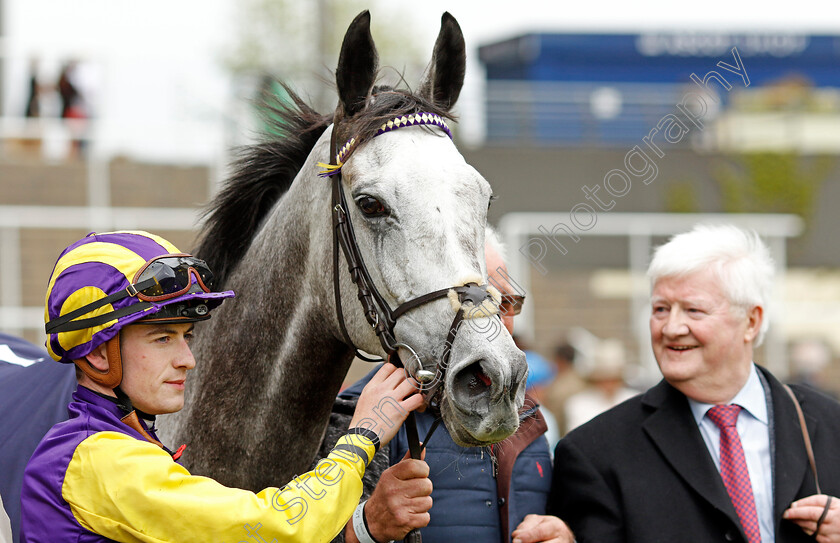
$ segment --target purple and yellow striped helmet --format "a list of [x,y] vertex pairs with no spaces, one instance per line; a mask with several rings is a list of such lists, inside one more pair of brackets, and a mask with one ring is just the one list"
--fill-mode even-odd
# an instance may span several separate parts
[[115,337],[122,327],[140,320],[159,322],[191,322],[209,318],[209,312],[225,299],[234,295],[232,291],[212,292],[212,273],[204,262],[180,251],[166,239],[141,231],[124,231],[99,234],[93,233],[66,248],[61,254],[50,277],[45,299],[46,348],[55,361],[67,363],[83,358],[97,347]]

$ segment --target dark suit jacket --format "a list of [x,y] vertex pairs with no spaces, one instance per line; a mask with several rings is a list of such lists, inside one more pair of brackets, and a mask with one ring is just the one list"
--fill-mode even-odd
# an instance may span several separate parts
[[[644,394],[629,400],[577,429],[561,440],[556,448],[554,476],[548,511],[564,520],[571,526],[579,543],[708,543],[746,540],[734,508],[693,418],[686,397],[663,380]],[[810,470],[794,405],[778,381],[763,368],[759,368],[769,386],[772,412],[770,429],[774,492],[774,520],[777,543],[812,541],[794,523],[782,520],[782,513],[793,501],[816,493],[815,480]],[[821,489],[826,494],[840,497],[840,404],[808,387],[794,386],[794,390],[804,412],[815,455]]]

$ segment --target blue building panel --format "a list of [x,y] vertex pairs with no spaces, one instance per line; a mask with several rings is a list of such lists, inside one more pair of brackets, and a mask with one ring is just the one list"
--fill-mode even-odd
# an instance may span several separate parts
[[[816,87],[840,87],[840,36],[783,34],[647,33],[643,34],[530,34],[480,47],[479,55],[487,73],[487,136],[489,141],[525,141],[538,144],[595,143],[606,145],[623,145],[645,135],[662,116],[672,112],[684,93],[697,87],[691,76],[701,79],[714,71],[734,89],[753,88],[787,79],[795,78]],[[722,107],[726,107],[731,94],[712,81],[709,86],[716,91]],[[718,67],[719,61],[728,64],[733,70]],[[606,93],[608,103],[601,101]]]
[[530,34],[479,48],[480,59],[486,67],[488,80],[578,81],[605,82],[675,83],[688,81],[691,73],[705,73],[714,67],[719,60],[733,64],[732,47],[736,48],[747,70],[750,80],[760,84],[794,73],[806,78],[816,86],[840,86],[840,36],[779,34],[762,34],[742,35],[693,33],[689,34]]

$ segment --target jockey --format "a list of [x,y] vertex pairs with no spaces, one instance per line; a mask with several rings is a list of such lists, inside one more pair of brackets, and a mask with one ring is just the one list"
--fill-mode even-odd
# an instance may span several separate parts
[[[399,424],[379,435],[354,423],[325,460],[282,488],[267,488],[258,493],[225,487],[210,478],[194,476],[176,462],[185,447],[170,452],[157,438],[154,428],[155,415],[176,412],[183,407],[186,375],[196,364],[189,347],[196,322],[210,318],[210,312],[234,292],[213,292],[213,274],[202,260],[181,252],[165,239],[143,232],[116,232],[90,235],[69,246],[59,257],[48,283],[45,312],[48,352],[58,362],[75,364],[78,387],[69,406],[70,419],[55,425],[38,445],[25,470],[22,493],[22,542],[83,541],[235,542],[257,537],[264,541],[313,542],[332,540],[350,518],[362,492],[361,477],[380,444],[391,440]],[[353,423],[375,415],[376,403],[388,395],[400,403],[402,419],[423,401],[395,367],[386,365],[361,396],[367,400]]]

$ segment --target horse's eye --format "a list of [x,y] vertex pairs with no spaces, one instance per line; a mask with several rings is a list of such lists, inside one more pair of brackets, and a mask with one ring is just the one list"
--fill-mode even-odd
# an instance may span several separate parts
[[387,211],[384,205],[378,200],[370,196],[365,195],[358,198],[356,202],[359,208],[365,215],[373,217],[387,215]]

